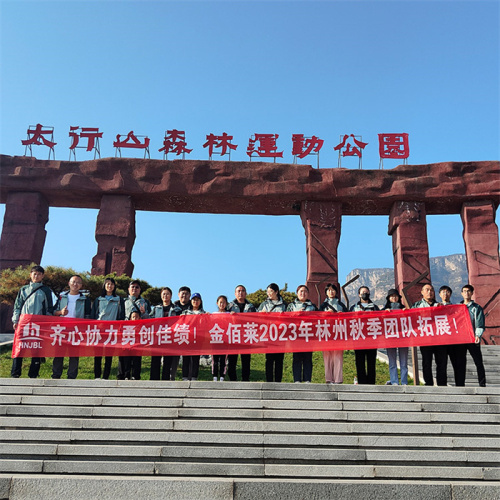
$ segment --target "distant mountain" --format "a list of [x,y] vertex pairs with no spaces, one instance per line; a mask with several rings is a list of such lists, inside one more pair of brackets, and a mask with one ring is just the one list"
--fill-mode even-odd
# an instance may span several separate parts
[[[465,254],[457,254],[447,256],[430,258],[431,281],[437,293],[440,287],[446,284],[453,290],[452,301],[455,303],[461,301],[461,287],[468,282],[468,275]],[[346,291],[351,305],[359,300],[357,292],[360,286],[365,285],[370,288],[372,299],[377,305],[384,306],[387,291],[395,286],[394,281],[394,272],[392,268],[376,268],[374,269],[355,269],[348,274],[347,282],[359,273],[360,278],[346,288]]]

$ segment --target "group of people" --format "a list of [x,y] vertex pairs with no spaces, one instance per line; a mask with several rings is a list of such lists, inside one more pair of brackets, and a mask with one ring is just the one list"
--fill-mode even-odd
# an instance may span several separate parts
[[[90,318],[98,320],[134,320],[206,313],[200,293],[191,293],[190,287],[182,286],[178,292],[178,301],[172,302],[173,291],[168,287],[161,288],[161,303],[153,306],[141,296],[141,285],[136,279],[130,282],[126,299],[117,295],[115,279],[109,277],[104,280],[101,295],[92,302],[82,291],[83,283],[81,276],[75,275],[70,278],[67,291],[61,293],[54,306],[50,288],[43,284],[44,270],[41,266],[33,266],[30,275],[31,282],[19,291],[14,305],[13,324],[15,329],[22,314],[49,315],[72,318]],[[447,385],[447,358],[451,359],[457,387],[465,385],[466,356],[469,351],[477,367],[479,385],[486,386],[486,380],[479,343],[484,330],[484,314],[482,308],[472,300],[473,286],[465,285],[462,289],[463,303],[468,307],[475,334],[475,343],[449,346],[431,346],[421,347],[424,380],[426,385],[434,385],[432,370],[433,356],[437,366],[436,379],[438,385]],[[318,311],[309,298],[309,288],[301,284],[296,291],[297,298],[289,304],[284,301],[276,282],[267,286],[267,299],[257,308],[247,300],[246,288],[242,285],[236,286],[234,299],[230,302],[224,294],[217,298],[217,314],[228,313],[304,311]],[[375,384],[377,349],[354,350],[358,384]],[[151,357],[150,380],[176,380],[180,357],[164,355]],[[212,375],[214,381],[227,379],[236,382],[238,354],[212,355]],[[397,359],[399,354],[401,384],[408,384],[408,347],[387,349],[391,384],[399,385]],[[343,384],[343,350],[323,352],[326,384]],[[295,383],[310,383],[312,378],[313,352],[293,353],[292,371]],[[137,380],[141,378],[142,356],[119,356],[117,376],[119,380]],[[439,294],[443,302],[436,302],[434,288],[428,283],[421,290],[422,299],[412,306],[416,308],[450,304],[452,290],[447,286],[440,287]],[[284,353],[267,353],[265,363],[266,382],[282,382]],[[318,310],[336,313],[347,312],[347,307],[339,300],[337,285],[330,283],[325,286],[325,298]],[[198,380],[200,356],[182,356],[182,380]],[[351,307],[350,311],[376,311],[380,308],[370,300],[370,288],[363,286],[358,289],[359,301]],[[96,379],[109,379],[113,357],[106,356],[103,363],[102,357],[94,357],[94,374]],[[390,289],[383,310],[404,309],[398,290]],[[251,354],[241,354],[241,376],[243,381],[250,381]],[[70,356],[67,374],[68,379],[76,379],[78,372],[79,358]],[[63,372],[63,357],[53,359],[52,378],[59,379]],[[31,379],[39,376],[40,358],[32,358],[28,374]],[[18,357],[13,360],[11,376],[17,378],[21,376],[22,358]]]

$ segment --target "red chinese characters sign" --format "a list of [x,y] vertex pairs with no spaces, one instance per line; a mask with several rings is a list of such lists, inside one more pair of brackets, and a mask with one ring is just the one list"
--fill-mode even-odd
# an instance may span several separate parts
[[102,321],[56,318],[48,316],[23,315],[14,336],[13,357],[72,356],[185,355],[320,351],[470,343],[475,340],[467,307],[463,305],[415,309],[405,311],[355,312],[336,314],[324,312],[257,313],[235,314],[214,314],[192,315],[135,321]]
[[398,134],[378,134],[379,138],[379,152],[380,158],[401,159],[405,159],[409,157],[409,152],[408,133],[400,133]]

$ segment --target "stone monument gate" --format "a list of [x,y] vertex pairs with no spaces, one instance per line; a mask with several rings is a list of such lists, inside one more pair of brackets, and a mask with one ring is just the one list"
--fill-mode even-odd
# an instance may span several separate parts
[[494,217],[500,200],[500,162],[451,162],[423,165],[401,165],[391,170],[315,169],[307,165],[243,162],[179,160],[174,161],[112,158],[81,162],[40,160],[29,157],[0,156],[0,202],[7,204],[0,243],[0,269],[41,261],[50,206],[99,209],[96,227],[97,252],[92,261],[92,274],[120,273],[133,274],[131,255],[135,237],[135,210],[175,212],[280,215],[300,215],[305,230],[307,257],[307,282],[314,302],[326,282],[338,282],[337,250],[341,234],[342,215],[388,215],[388,233],[392,236],[396,287],[400,290],[427,272],[407,293],[411,301],[419,299],[421,283],[430,281],[426,220],[428,214],[461,214],[469,277],[469,281],[475,288],[475,300],[485,308],[487,326],[485,341],[500,344],[500,270],[498,229]]

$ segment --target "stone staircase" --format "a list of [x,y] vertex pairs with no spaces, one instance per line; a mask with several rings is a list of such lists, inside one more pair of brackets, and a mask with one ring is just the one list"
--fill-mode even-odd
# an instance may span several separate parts
[[230,499],[284,498],[431,499],[500,499],[500,388],[326,385],[306,384],[247,383],[0,379],[0,498],[61,499],[121,498]]

